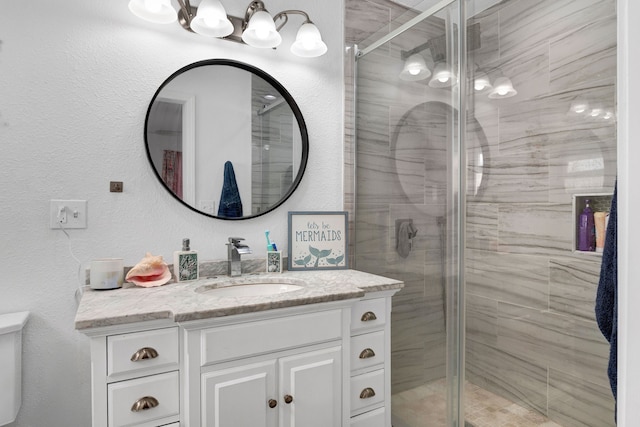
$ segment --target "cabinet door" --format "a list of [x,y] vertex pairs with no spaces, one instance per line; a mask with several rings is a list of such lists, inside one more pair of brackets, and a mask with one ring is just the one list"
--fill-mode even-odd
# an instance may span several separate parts
[[276,390],[276,360],[271,360],[264,362],[246,365],[202,374],[202,426],[213,427],[273,427],[277,426],[278,406],[270,407],[270,400],[278,405]]
[[341,425],[342,387],[341,346],[316,351],[308,352],[297,355],[283,358],[279,360],[280,380],[280,427],[324,427]]

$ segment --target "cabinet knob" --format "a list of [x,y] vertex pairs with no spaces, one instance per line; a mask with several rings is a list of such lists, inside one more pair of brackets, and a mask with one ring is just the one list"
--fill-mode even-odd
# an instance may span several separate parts
[[139,399],[132,405],[131,410],[133,412],[138,412],[148,410],[156,407],[160,404],[156,398],[150,396],[146,396]]
[[287,394],[287,395],[284,396],[284,400],[286,404],[288,404],[292,403],[293,399],[293,397],[292,396]]
[[362,315],[361,320],[363,322],[377,320],[377,317],[374,312],[368,311]]
[[361,399],[365,399],[373,397],[376,395],[374,390],[372,388],[368,387],[366,388],[361,391],[360,396]]
[[360,353],[359,358],[361,359],[365,359],[375,357],[376,354],[375,353],[371,348],[366,348]]
[[269,408],[273,408],[272,409],[276,407],[277,405],[277,400],[273,399],[270,399],[268,402],[268,404]]
[[158,352],[153,348],[149,347],[145,347],[140,349],[135,353],[131,356],[131,361],[134,362],[141,361],[141,360],[157,358],[158,356]]

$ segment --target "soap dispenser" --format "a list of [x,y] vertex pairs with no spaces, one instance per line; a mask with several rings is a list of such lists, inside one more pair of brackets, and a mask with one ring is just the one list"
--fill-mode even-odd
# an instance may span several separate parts
[[176,281],[180,282],[193,280],[197,280],[199,277],[199,267],[197,251],[190,250],[190,240],[186,238],[182,242],[182,250],[174,252],[173,264]]

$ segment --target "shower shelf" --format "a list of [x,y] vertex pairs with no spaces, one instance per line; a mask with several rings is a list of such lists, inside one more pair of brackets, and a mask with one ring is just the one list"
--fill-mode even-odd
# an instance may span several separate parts
[[586,200],[590,200],[590,204],[592,208],[593,212],[609,212],[613,195],[612,193],[593,193],[589,194],[575,194],[573,197],[573,218],[574,222],[573,245],[573,252],[577,254],[591,256],[602,256],[602,253],[591,251],[584,251],[578,250],[578,243],[579,221],[580,215],[586,205]]

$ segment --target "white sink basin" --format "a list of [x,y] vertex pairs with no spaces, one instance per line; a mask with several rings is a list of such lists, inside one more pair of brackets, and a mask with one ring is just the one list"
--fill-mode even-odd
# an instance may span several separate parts
[[260,296],[280,294],[294,291],[302,289],[304,287],[298,285],[287,283],[271,283],[253,282],[253,283],[229,285],[227,286],[214,287],[210,285],[203,286],[197,289],[197,292],[204,293],[214,296],[223,297],[239,297]]

